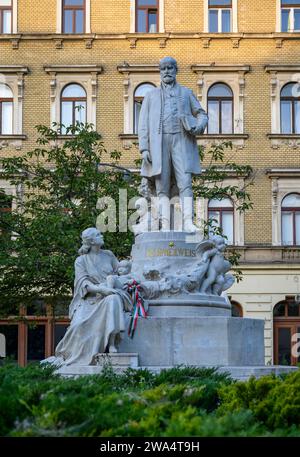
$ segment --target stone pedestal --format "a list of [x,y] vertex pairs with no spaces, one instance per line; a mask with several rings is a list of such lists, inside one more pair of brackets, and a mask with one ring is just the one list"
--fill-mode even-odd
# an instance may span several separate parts
[[182,364],[200,366],[251,366],[264,365],[264,320],[213,316],[187,317],[154,317],[150,316],[146,319],[139,319],[138,326],[133,339],[130,339],[126,334],[118,350],[122,352],[139,352],[139,364],[144,367],[157,366],[173,366]]
[[[264,365],[264,320],[231,317],[231,305],[223,296],[202,294],[198,291],[191,292],[165,293],[154,299],[148,301],[148,319],[139,318],[136,332],[132,340],[126,334],[119,348],[120,352],[138,352],[140,366],[147,367],[168,367],[177,365],[212,366],[255,366]],[[152,275],[154,281],[169,275],[180,275],[189,274],[201,260],[203,252],[207,249],[207,241],[203,241],[199,235],[193,235],[183,232],[152,232],[139,235],[132,249],[132,271],[139,274],[143,273],[147,280]],[[128,327],[130,318],[128,315],[126,324]]]

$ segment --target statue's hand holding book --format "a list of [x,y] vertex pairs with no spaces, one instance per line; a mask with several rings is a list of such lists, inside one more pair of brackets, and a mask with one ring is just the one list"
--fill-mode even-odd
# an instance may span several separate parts
[[183,114],[180,119],[181,119],[182,124],[185,131],[194,136],[196,136],[203,133],[203,126],[202,122],[195,117],[191,115],[189,115]]

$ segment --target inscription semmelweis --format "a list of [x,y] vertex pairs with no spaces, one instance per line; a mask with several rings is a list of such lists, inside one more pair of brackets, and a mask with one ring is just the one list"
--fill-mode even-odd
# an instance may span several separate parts
[[196,257],[196,252],[194,249],[180,248],[170,248],[162,249],[156,248],[158,249],[147,249],[146,253],[146,257],[160,257],[165,256],[172,257],[170,256],[190,257]]

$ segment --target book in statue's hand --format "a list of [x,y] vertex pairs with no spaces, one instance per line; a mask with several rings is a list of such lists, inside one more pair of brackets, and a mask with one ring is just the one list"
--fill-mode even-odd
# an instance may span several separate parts
[[198,124],[197,123],[197,118],[193,117],[195,116],[187,115],[182,115],[181,117],[181,121],[183,125],[185,131],[186,131],[191,134],[195,134],[194,131],[197,131]]

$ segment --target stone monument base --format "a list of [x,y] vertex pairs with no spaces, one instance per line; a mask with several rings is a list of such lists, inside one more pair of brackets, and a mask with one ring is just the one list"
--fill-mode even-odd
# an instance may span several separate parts
[[[278,366],[225,366],[213,367],[216,368],[217,372],[229,374],[233,379],[241,381],[247,381],[252,376],[258,378],[272,374],[277,375],[287,374],[300,369],[298,367]],[[55,372],[63,377],[69,378],[81,376],[98,375],[102,373],[104,365],[90,365],[88,366],[73,365],[61,367]],[[155,374],[159,374],[162,370],[174,368],[173,366],[153,366],[149,367],[139,366],[133,368],[137,370],[142,369],[146,369]],[[133,367],[122,365],[121,366],[114,364],[112,359],[111,367],[117,374],[121,374],[127,369]],[[206,366],[198,366],[198,368],[212,368],[211,364]],[[122,357],[123,353],[118,355]],[[123,355],[128,356],[128,353]],[[98,354],[102,356],[104,354]]]
[[[197,366],[255,366],[264,365],[264,321],[256,319],[238,318],[218,316],[195,316],[189,317],[154,317],[150,316],[146,319],[139,318],[137,327],[133,340],[126,335],[120,344],[119,351],[128,353],[133,352],[138,352],[140,365],[145,367],[160,366],[192,365]],[[129,316],[127,324],[129,326]]]

